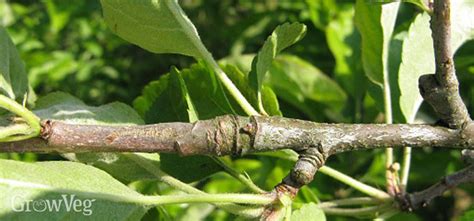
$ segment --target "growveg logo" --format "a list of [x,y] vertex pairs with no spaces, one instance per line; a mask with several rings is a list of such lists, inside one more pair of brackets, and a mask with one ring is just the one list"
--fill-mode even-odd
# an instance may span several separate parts
[[89,216],[93,214],[92,206],[96,199],[86,199],[78,198],[73,194],[63,194],[57,198],[49,198],[25,199],[25,197],[17,195],[10,197],[9,203],[13,212],[35,213],[54,212],[68,212],[81,213],[85,216]]

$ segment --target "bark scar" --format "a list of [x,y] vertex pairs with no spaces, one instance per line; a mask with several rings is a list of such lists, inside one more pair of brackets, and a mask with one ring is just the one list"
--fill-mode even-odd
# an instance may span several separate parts
[[42,139],[47,140],[49,139],[53,132],[52,128],[53,126],[53,121],[51,120],[45,120],[41,122],[41,126],[40,135]]

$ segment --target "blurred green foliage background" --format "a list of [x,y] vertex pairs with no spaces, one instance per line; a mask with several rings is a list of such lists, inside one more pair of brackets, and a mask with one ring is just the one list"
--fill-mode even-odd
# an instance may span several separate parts
[[[374,99],[366,92],[371,86],[365,77],[361,84],[344,77],[362,73],[361,61],[357,51],[360,38],[353,24],[353,2],[348,0],[280,0],[263,0],[259,1],[241,0],[181,0],[180,4],[197,28],[204,43],[217,59],[230,59],[257,52],[267,37],[277,25],[290,21],[296,21],[306,24],[308,28],[305,38],[284,52],[297,56],[316,68],[310,70],[319,72],[334,80],[321,80],[313,99],[294,102],[278,93],[280,108],[284,116],[323,122],[383,122],[383,116]],[[0,0],[0,23],[7,28],[27,66],[30,82],[38,97],[53,91],[63,91],[74,95],[91,105],[99,105],[118,100],[130,105],[141,93],[144,86],[168,72],[173,64],[180,69],[190,67],[194,60],[184,56],[164,54],[152,54],[115,36],[107,27],[103,19],[99,1],[23,0],[8,1]],[[424,149],[414,151],[413,161],[408,190],[413,191],[425,188],[447,174],[461,168],[460,154],[456,151]],[[333,157],[328,161],[328,165],[372,185],[384,189],[384,160],[380,151],[341,154]],[[391,220],[455,220],[470,207],[474,190],[471,185],[453,190],[427,207],[412,214],[399,214]],[[292,166],[291,162],[276,158],[250,156],[240,159],[233,159],[232,163],[235,168],[247,172],[259,186],[270,189],[283,178]],[[315,199],[326,200],[361,195],[352,189],[322,174],[318,174],[315,181],[300,192],[297,202],[307,202]],[[457,53],[455,59],[463,97],[472,113],[474,107],[474,41],[466,43]],[[225,174],[219,173],[199,182],[198,186],[209,192],[243,192],[242,186]],[[158,220],[168,216],[183,220],[193,212],[189,209],[185,214],[180,206],[166,206],[166,213],[161,207],[150,211],[144,219]],[[420,10],[411,4],[401,4],[396,33],[406,30],[409,23]],[[236,218],[221,211],[216,211],[205,205],[196,205],[193,213],[205,216],[210,220],[231,220]],[[4,154],[5,157],[29,161],[61,158],[55,155]],[[436,121],[429,107],[423,105],[417,119],[426,122]],[[158,189],[154,183],[141,182],[140,190],[152,193]],[[349,53],[349,59],[344,62],[338,60],[341,53]],[[349,37],[343,42],[336,40],[343,32]],[[273,80],[268,84],[276,90],[281,87]],[[329,217],[328,220],[348,220],[341,217]]]

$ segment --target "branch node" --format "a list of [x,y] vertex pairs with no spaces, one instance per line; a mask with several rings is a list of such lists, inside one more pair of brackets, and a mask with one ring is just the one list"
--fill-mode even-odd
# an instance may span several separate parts
[[52,120],[45,120],[40,123],[41,126],[40,135],[42,139],[47,140],[51,136],[53,123]]

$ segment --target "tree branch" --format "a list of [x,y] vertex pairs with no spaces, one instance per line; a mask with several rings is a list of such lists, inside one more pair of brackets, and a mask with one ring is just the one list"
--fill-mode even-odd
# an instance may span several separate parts
[[[329,155],[349,151],[379,148],[411,146],[415,148],[425,147],[470,149],[474,148],[474,125],[470,125],[462,129],[452,129],[436,126],[417,124],[410,125],[402,124],[327,124],[280,117],[244,117],[227,115],[208,120],[198,121],[194,123],[183,123],[179,122],[137,126],[78,125],[51,120],[42,121],[42,137],[14,142],[0,143],[0,152],[152,152],[158,152],[177,153],[181,155],[235,155],[284,149],[292,149],[298,152],[307,151],[311,152],[317,151],[309,156],[318,161],[318,167],[322,165]],[[312,155],[322,154],[315,159]]]
[[426,189],[422,191],[409,194],[405,196],[401,200],[401,208],[405,210],[410,211],[417,209],[421,207],[426,207],[429,202],[436,197],[440,196],[446,191],[452,188],[465,183],[470,183],[474,182],[474,164],[473,164],[453,174],[447,176],[437,183]]
[[451,46],[451,33],[450,10],[450,0],[435,0],[431,23],[432,35],[435,52],[436,71],[434,75],[422,75],[419,80],[420,92],[426,102],[430,104],[444,123],[451,128],[459,128],[471,121],[466,107],[459,93],[459,84],[456,76],[453,58],[453,52]]

